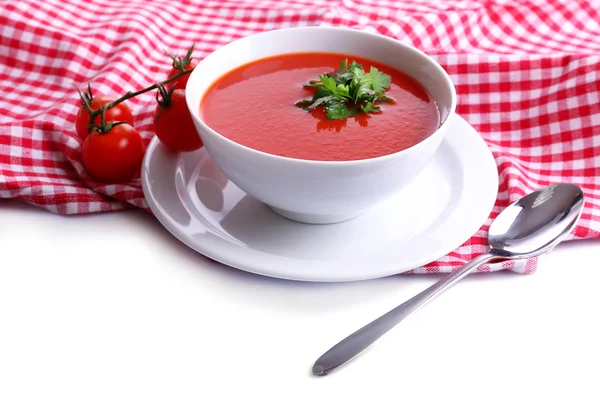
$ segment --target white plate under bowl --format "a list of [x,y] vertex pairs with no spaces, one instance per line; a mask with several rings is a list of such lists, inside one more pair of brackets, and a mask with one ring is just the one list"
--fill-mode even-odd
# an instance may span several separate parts
[[262,275],[293,280],[334,282],[362,280],[398,274],[434,261],[461,245],[479,229],[489,216],[497,196],[498,176],[495,161],[489,149],[476,130],[457,115],[453,120],[447,135],[433,159],[421,174],[398,194],[350,221],[327,225],[310,225],[292,221],[278,215],[266,206],[245,193],[226,178],[203,148],[195,152],[179,154],[170,152],[154,137],[147,150],[142,169],[142,183],[145,196],[155,216],[174,236],[193,249],[210,258],[235,268]]

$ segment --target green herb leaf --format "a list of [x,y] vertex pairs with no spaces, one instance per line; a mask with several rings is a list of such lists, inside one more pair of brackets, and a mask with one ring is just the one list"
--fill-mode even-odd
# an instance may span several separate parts
[[360,106],[363,112],[368,113],[376,113],[381,111],[380,107],[375,105],[371,102],[366,102],[368,103],[362,104]]
[[339,85],[340,84],[347,85],[352,79],[353,77],[347,67],[347,59],[341,62],[340,63],[340,67],[336,73],[336,77],[335,77]]
[[374,92],[370,87],[369,85],[360,81],[361,82],[358,86],[356,90],[354,97],[356,105],[364,102],[373,101],[374,93]]
[[304,108],[304,110],[309,111],[313,109],[322,104],[324,104],[328,102],[336,101],[336,97],[334,96],[324,96],[326,97],[321,97],[311,102],[313,103],[309,105]]
[[336,74],[339,75],[346,73],[348,71],[347,62],[348,64],[348,59],[347,59],[340,61],[340,66]]
[[303,99],[305,100],[301,100],[295,103],[295,105],[303,108],[311,104],[312,103],[312,99]]
[[365,72],[362,65],[357,63],[354,60],[347,71],[352,75],[353,78],[362,78],[365,74]]
[[353,61],[349,66],[347,59],[341,61],[338,71],[318,75],[318,80],[310,81],[302,86],[316,89],[312,98],[299,101],[295,104],[308,112],[319,106],[323,106],[327,115],[327,119],[344,119],[352,115],[362,112],[369,114],[380,112],[381,108],[375,102],[384,102],[393,103],[394,100],[384,95],[391,83],[391,77],[372,66],[369,73],[365,72],[363,66]]
[[331,93],[329,90],[322,87],[318,87],[315,91],[313,98],[313,100],[315,100],[319,98],[324,97],[331,95]]
[[391,78],[389,75],[382,73],[375,67],[371,67],[369,74],[365,75],[361,80],[363,82],[368,83],[373,90],[374,90],[377,95],[384,93],[386,89],[390,86],[391,82]]
[[363,112],[367,113],[371,112],[371,111],[373,107],[373,103],[371,102],[366,102],[368,103],[363,104],[360,106]]
[[350,116],[351,114],[350,110],[345,106],[343,102],[339,101],[330,101],[326,104],[327,120],[341,120],[346,118]]

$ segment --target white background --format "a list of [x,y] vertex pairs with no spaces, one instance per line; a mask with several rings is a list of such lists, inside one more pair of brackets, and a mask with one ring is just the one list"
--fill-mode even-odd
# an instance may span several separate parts
[[362,282],[335,284],[292,282],[256,276],[209,261],[174,239],[152,216],[140,210],[91,216],[62,217],[12,201],[0,201],[0,399],[274,399],[543,399],[550,396],[563,399],[600,399],[600,345],[600,241],[564,243],[546,257],[536,274],[526,276],[508,272],[471,276],[408,319],[359,358],[325,377],[312,377],[310,370],[315,359],[345,336],[435,282],[440,276],[398,276]]

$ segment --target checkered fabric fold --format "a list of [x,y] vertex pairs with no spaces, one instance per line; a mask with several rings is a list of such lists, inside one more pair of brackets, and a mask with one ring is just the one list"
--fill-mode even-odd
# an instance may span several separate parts
[[[60,214],[80,214],[120,210],[129,207],[147,208],[139,180],[124,184],[96,184],[87,177],[80,160],[82,142],[75,133],[74,123],[79,101],[75,88],[91,82],[96,92],[118,95],[129,89],[144,87],[164,77],[169,68],[161,48],[182,54],[194,42],[199,59],[232,40],[261,31],[292,26],[315,25],[340,26],[380,33],[413,45],[434,57],[448,72],[456,85],[459,113],[479,131],[492,150],[500,172],[499,195],[492,214],[481,230],[459,248],[436,262],[412,272],[447,272],[486,250],[486,233],[490,222],[505,206],[539,187],[558,182],[571,182],[583,188],[587,198],[584,214],[569,239],[600,238],[600,12],[599,2],[580,0],[408,0],[404,1],[364,0],[234,0],[191,2],[131,0],[12,0],[0,2],[0,198],[16,198]],[[152,135],[153,96],[145,95],[128,101],[135,114],[135,125],[148,143]],[[506,263],[483,266],[480,272],[509,268],[521,272],[534,272],[538,259],[520,263]]]

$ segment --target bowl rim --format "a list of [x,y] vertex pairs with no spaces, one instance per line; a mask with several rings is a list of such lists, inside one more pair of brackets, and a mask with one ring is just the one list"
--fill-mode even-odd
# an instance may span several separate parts
[[[300,27],[289,27],[270,30],[252,34],[232,41],[216,49],[202,59],[190,74],[188,83],[193,82],[192,77],[200,74],[198,66],[207,59],[217,57],[227,48],[240,42],[254,40],[258,37],[267,37],[289,31],[296,31],[300,34],[306,30],[320,30],[324,32],[344,32],[361,35],[368,36],[375,40],[384,41],[413,52],[427,60],[433,68],[437,70],[447,83],[450,90],[451,100],[447,116],[431,135],[410,147],[399,151],[381,156],[354,160],[310,160],[277,155],[252,148],[230,139],[211,128],[200,116],[198,107],[192,107],[190,91],[186,88],[186,102],[193,119],[207,132],[217,138],[243,151],[249,152],[258,156],[289,163],[334,166],[347,166],[389,161],[411,153],[433,141],[443,132],[455,113],[457,100],[455,86],[447,72],[431,57],[417,48],[401,41],[381,34],[345,27],[302,26]],[[200,94],[199,107],[207,91],[216,81],[232,71],[235,67],[224,71],[207,86],[207,90]],[[290,51],[288,52],[280,52],[269,57],[275,57],[279,55],[298,53],[298,51]],[[254,62],[268,57],[260,57],[248,62]],[[413,79],[422,85],[421,81],[409,75]]]

